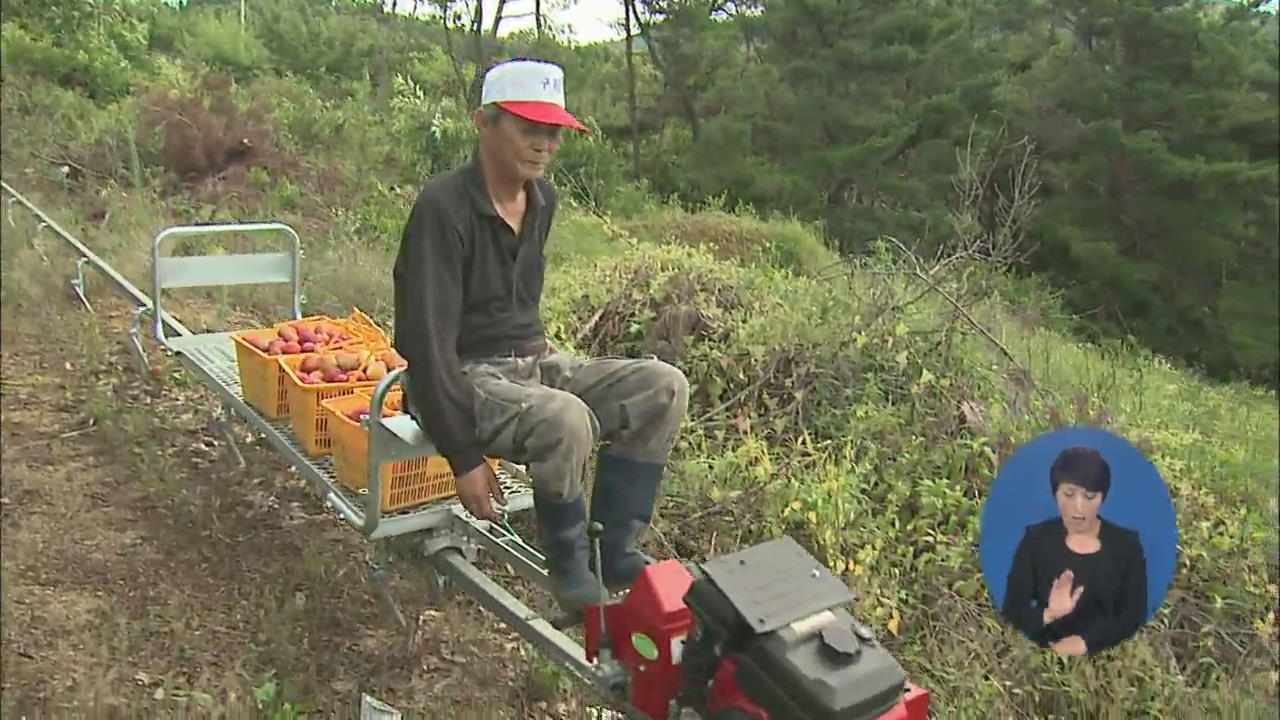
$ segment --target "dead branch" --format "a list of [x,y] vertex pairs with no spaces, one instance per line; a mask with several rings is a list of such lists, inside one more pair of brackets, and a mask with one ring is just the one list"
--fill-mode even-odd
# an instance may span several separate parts
[[114,179],[109,175],[89,168],[70,159],[66,155],[66,151],[59,148],[59,156],[57,157],[43,154],[35,150],[31,154],[35,157],[57,166],[64,166],[70,169],[74,169],[83,175],[89,175],[101,180],[105,181]]
[[898,248],[901,253],[913,264],[909,274],[928,285],[929,289],[937,293],[952,306],[955,311],[971,326],[980,333],[988,340],[1018,369],[1026,372],[1022,365],[1007,347],[996,338],[980,323],[949,293],[940,286],[931,275],[923,270],[918,257],[907,248],[902,242],[891,236],[884,236],[884,238]]
[[574,340],[575,344],[581,344],[582,341],[587,338],[604,313],[605,309],[604,306],[595,312],[591,317],[576,334]]
[[[1006,139],[1007,126],[1002,125],[983,147],[974,148],[976,120],[971,125],[965,147],[956,150],[957,170],[951,182],[959,200],[950,213],[954,234],[950,243],[953,255],[980,259],[999,270],[1024,261],[1031,250],[1024,243],[1026,232],[1037,206],[1036,196],[1040,183],[1034,143],[1027,136],[1015,142]],[[995,180],[996,172],[1008,167],[1003,183]]]

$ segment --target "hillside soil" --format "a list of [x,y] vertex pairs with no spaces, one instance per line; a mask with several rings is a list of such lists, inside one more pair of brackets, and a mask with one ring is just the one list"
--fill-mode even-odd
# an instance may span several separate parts
[[[366,575],[370,544],[326,511],[308,485],[262,445],[241,443],[248,467],[236,469],[211,422],[213,395],[187,379],[173,362],[157,359],[151,378],[138,371],[123,343],[130,307],[104,290],[92,295],[93,315],[78,306],[54,263],[44,303],[5,303],[0,346],[3,375],[2,409],[3,705],[3,717],[147,708],[234,713],[266,697],[349,716],[363,691],[418,717],[567,717],[576,693],[509,630],[467,597],[454,592],[439,608],[428,605],[423,585],[405,565],[396,565],[391,586],[409,625],[400,627],[382,615]],[[31,271],[5,259],[6,276]]]

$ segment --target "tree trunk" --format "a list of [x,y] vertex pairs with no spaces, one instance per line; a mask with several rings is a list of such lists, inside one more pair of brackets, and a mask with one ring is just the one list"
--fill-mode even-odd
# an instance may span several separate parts
[[464,105],[469,105],[471,98],[470,88],[464,76],[461,62],[453,44],[453,20],[451,12],[452,8],[450,0],[434,0],[436,4],[441,10],[446,48],[446,52],[450,59],[450,63],[454,71],[459,97]]
[[636,90],[636,77],[634,63],[632,20],[634,0],[623,0],[624,12],[625,50],[628,78],[628,98],[631,132],[633,175],[638,182],[641,178],[640,163],[640,138],[638,126],[638,116]]
[[495,18],[490,33],[491,38],[496,39],[498,35],[500,25],[504,18],[505,7],[507,0],[498,0],[495,12]]
[[[389,44],[384,42],[377,63],[376,76],[375,103],[379,106],[385,106],[390,95],[392,82],[391,75],[389,49]],[[380,23],[383,27],[383,34],[384,38],[389,33],[394,22],[395,2],[391,7],[392,15],[388,16],[382,6],[379,6]]]
[[[639,32],[639,36],[644,40],[650,60],[663,78],[664,100],[670,99],[674,100],[676,94],[669,70],[657,48],[656,44],[648,26],[638,11],[634,0],[629,0],[633,19]],[[690,120],[691,131],[695,138],[698,136],[699,130],[697,126],[696,112],[689,116],[687,106],[686,113]],[[659,137],[661,141],[661,132],[665,125],[665,118],[661,118],[659,128]]]
[[473,58],[476,65],[475,72],[473,76],[469,96],[470,100],[469,105],[473,108],[479,106],[482,98],[483,76],[487,63],[484,40],[483,25],[483,0],[474,0],[474,6],[471,27],[470,31],[473,39]]
[[534,13],[535,17],[536,37],[537,41],[541,42],[543,38],[543,25],[542,2],[541,0],[535,0]]

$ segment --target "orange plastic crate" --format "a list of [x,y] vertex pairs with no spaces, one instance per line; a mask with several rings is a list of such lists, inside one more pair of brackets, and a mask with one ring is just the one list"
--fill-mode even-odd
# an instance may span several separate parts
[[247,404],[269,419],[279,419],[289,416],[289,408],[285,377],[275,356],[264,353],[252,345],[248,339],[261,336],[275,337],[278,329],[283,325],[302,324],[310,327],[322,322],[332,324],[353,335],[356,339],[327,346],[326,351],[356,347],[382,348],[391,346],[386,336],[367,315],[355,308],[349,319],[336,319],[325,316],[311,316],[300,320],[277,323],[271,327],[241,332],[232,336],[235,349],[242,394]]
[[375,321],[358,308],[354,308],[347,321],[351,326],[351,330],[362,337],[366,343],[384,345],[390,349],[392,343],[390,338]]
[[288,413],[293,433],[304,450],[310,457],[320,457],[330,454],[329,414],[320,403],[326,400],[352,395],[356,389],[376,387],[377,381],[313,384],[304,384],[297,378],[297,370],[306,355],[288,355],[276,357],[284,375],[288,400]]
[[[384,397],[384,409],[392,410],[398,413],[404,411],[403,400],[403,390],[399,385],[390,389]],[[374,392],[375,387],[357,389],[354,394],[359,397],[363,398],[367,401],[371,402]]]
[[[380,470],[382,497],[381,509],[386,512],[398,510],[456,495],[456,481],[451,466],[443,456],[436,455],[384,464]],[[369,439],[368,428],[346,417],[345,413],[358,408],[368,410],[372,390],[362,389],[355,394],[323,401],[322,406],[326,409],[331,435],[331,447],[336,475],[344,486],[357,491],[367,489]],[[498,471],[498,461],[493,458],[485,458],[492,469]],[[402,413],[384,409],[384,416],[394,416]],[[398,388],[387,396],[388,403],[397,392]]]

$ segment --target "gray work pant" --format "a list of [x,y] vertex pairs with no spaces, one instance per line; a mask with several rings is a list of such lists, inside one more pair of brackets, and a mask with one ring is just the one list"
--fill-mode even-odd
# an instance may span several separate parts
[[688,406],[689,382],[681,370],[660,360],[611,358],[581,359],[557,351],[526,358],[504,357],[465,361],[461,371],[472,386],[478,437],[484,453],[526,466],[538,493],[558,502],[575,498],[583,491],[583,483],[596,443],[606,443],[609,452],[638,461],[665,464]]

